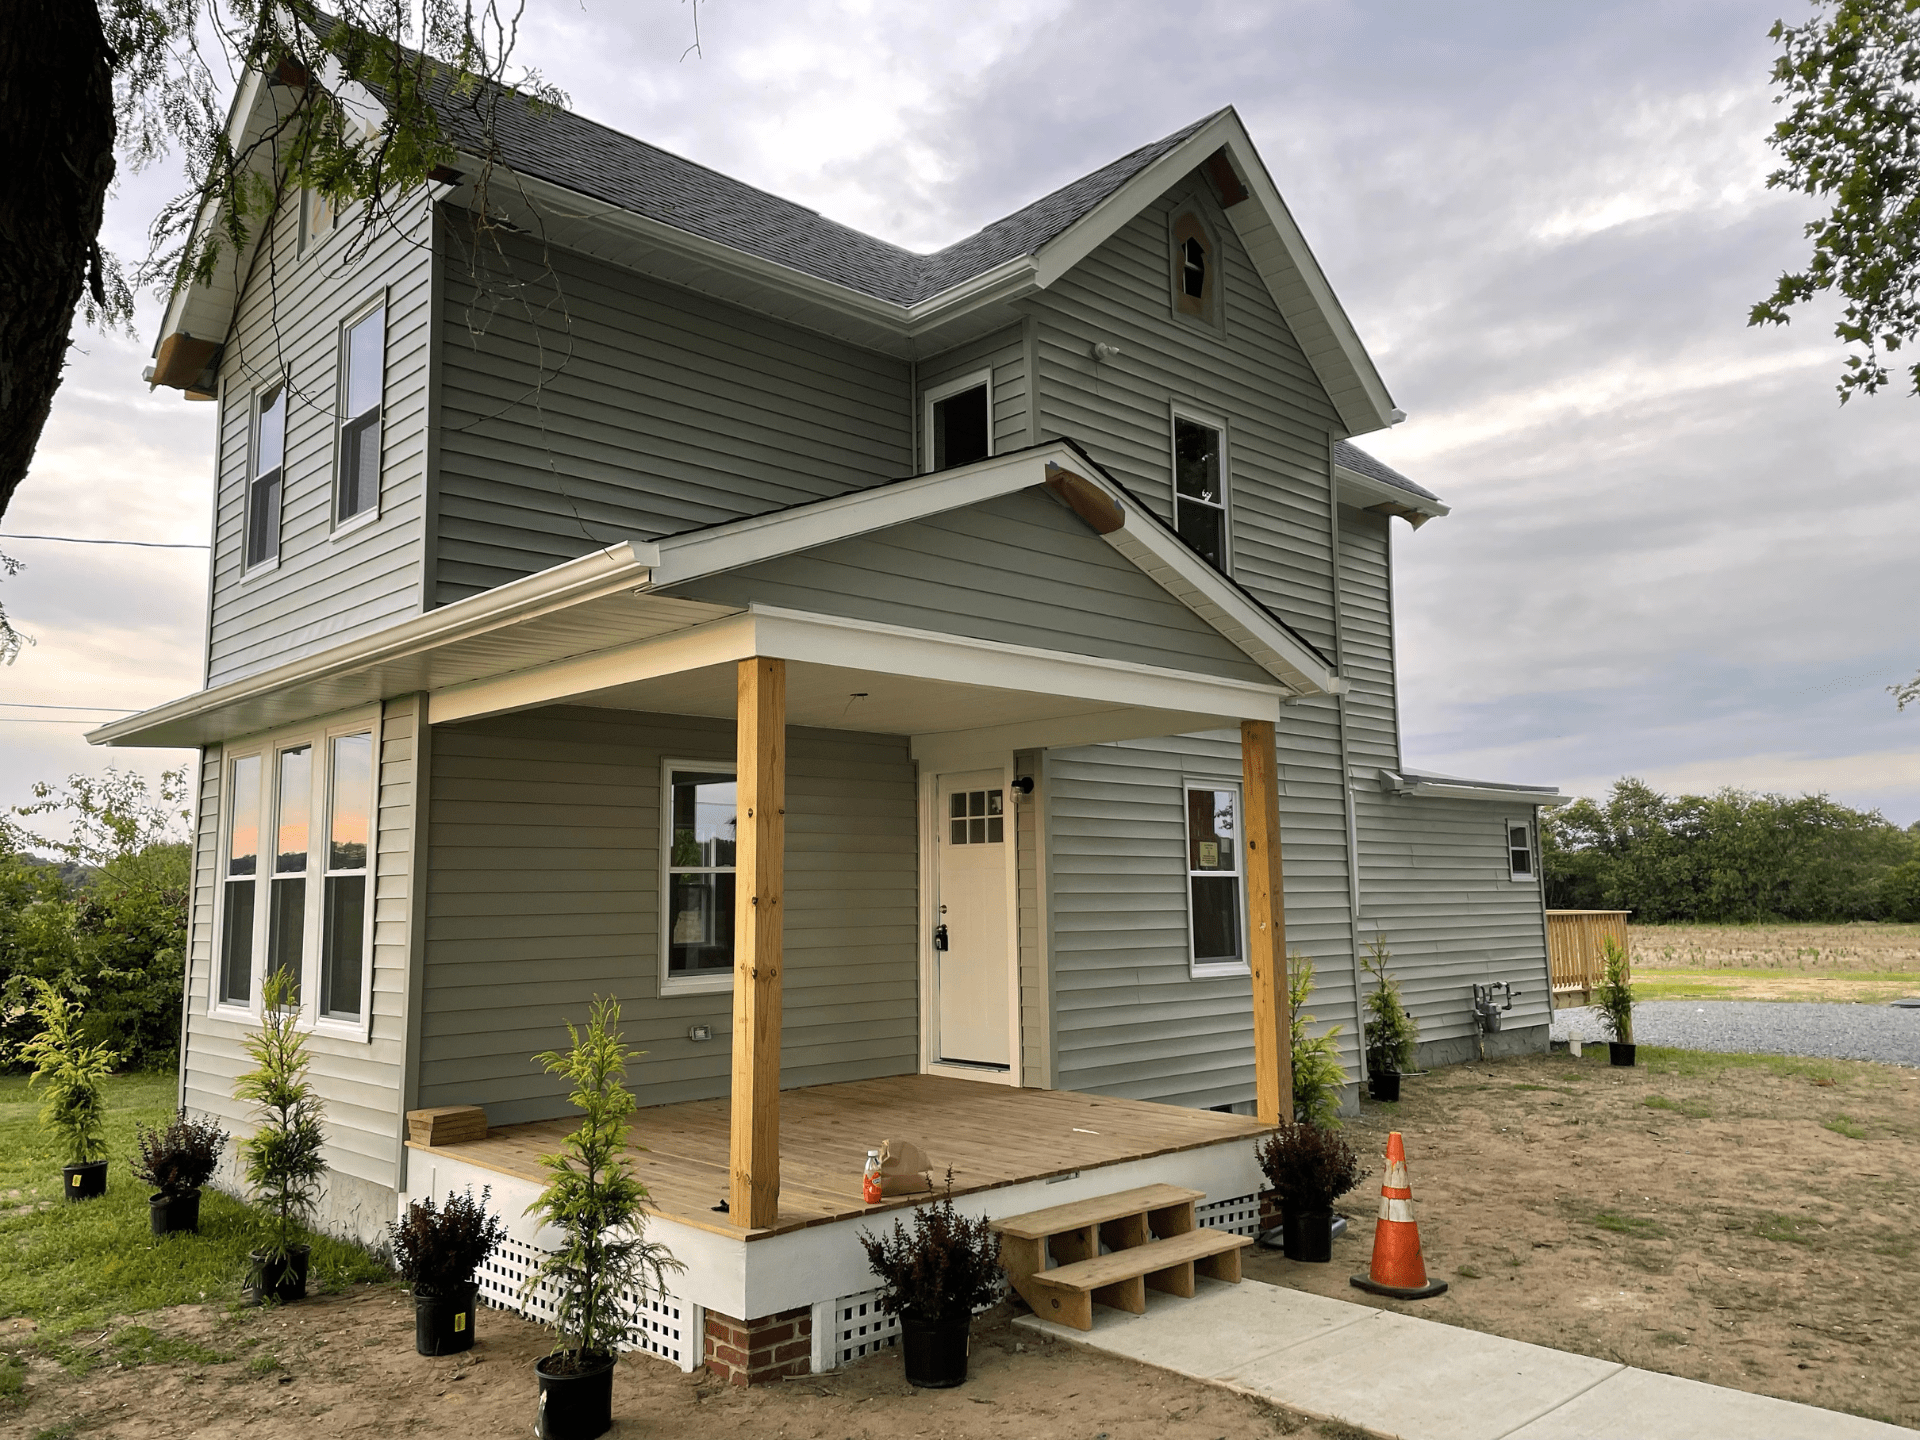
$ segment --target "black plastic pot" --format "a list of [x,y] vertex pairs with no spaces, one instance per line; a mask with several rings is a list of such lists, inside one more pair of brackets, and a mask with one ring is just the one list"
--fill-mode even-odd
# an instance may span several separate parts
[[1369,1088],[1372,1099],[1379,1102],[1397,1102],[1400,1097],[1401,1076],[1398,1072],[1375,1070],[1369,1072]]
[[270,1297],[285,1303],[305,1298],[311,1248],[304,1245],[292,1246],[284,1259],[270,1259],[264,1251],[249,1252],[254,1267],[252,1287],[261,1302]]
[[1297,1211],[1288,1209],[1283,1211],[1283,1252],[1288,1259],[1310,1263],[1329,1263],[1332,1258],[1333,1218],[1331,1211]]
[[575,1373],[566,1373],[575,1360],[565,1353],[542,1357],[536,1364],[540,1395],[534,1433],[541,1440],[593,1440],[611,1428],[612,1389],[615,1361],[613,1356],[593,1357],[593,1363]]
[[954,1388],[967,1379],[970,1348],[970,1318],[932,1322],[924,1322],[903,1315],[901,1328],[905,1377],[910,1384],[920,1388]]
[[103,1160],[63,1166],[64,1191],[67,1201],[80,1201],[99,1197],[105,1193],[107,1177],[108,1161]]
[[1631,1043],[1609,1042],[1610,1063],[1617,1067],[1631,1067],[1635,1066],[1636,1045]]
[[150,1215],[152,1234],[163,1235],[182,1232],[197,1233],[198,1229],[201,1191],[196,1188],[180,1194],[157,1193],[150,1197]]
[[423,1356],[436,1357],[460,1353],[471,1349],[474,1343],[477,1306],[477,1285],[471,1282],[442,1295],[415,1288],[414,1295],[416,1322],[416,1350]]

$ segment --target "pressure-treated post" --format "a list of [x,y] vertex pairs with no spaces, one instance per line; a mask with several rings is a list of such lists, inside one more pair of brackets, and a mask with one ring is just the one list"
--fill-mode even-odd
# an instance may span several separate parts
[[1271,721],[1243,721],[1241,727],[1243,794],[1258,1118],[1268,1126],[1293,1119],[1289,1004],[1275,728]]
[[729,1212],[733,1224],[744,1229],[770,1226],[776,1219],[779,1190],[779,1082],[782,1014],[785,764],[785,672],[783,660],[755,657],[738,665],[736,903]]

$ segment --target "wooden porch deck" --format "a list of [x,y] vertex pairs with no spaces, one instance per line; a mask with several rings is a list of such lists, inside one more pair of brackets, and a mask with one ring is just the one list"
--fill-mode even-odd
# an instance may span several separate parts
[[[728,1194],[730,1101],[724,1098],[638,1109],[630,1130],[630,1154],[657,1212],[680,1223],[750,1240],[825,1223],[904,1208],[928,1197],[900,1197],[870,1207],[861,1201],[861,1174],[867,1149],[892,1138],[919,1143],[933,1162],[936,1185],[951,1165],[956,1196],[1260,1134],[1267,1128],[1251,1117],[1064,1091],[1028,1090],[928,1075],[909,1075],[783,1091],[780,1096],[781,1195],[773,1226],[743,1231],[714,1209]],[[545,1181],[538,1157],[557,1151],[575,1121],[553,1120],[502,1126],[480,1141],[414,1148],[535,1183]]]

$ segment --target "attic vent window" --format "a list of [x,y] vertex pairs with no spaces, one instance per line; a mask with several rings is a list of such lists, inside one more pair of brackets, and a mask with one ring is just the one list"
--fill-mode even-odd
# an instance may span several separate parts
[[1219,267],[1215,247],[1207,228],[1198,215],[1185,211],[1174,220],[1172,229],[1173,291],[1174,309],[1177,315],[1216,325],[1218,319],[1217,299]]
[[927,391],[927,421],[929,441],[929,469],[940,470],[973,463],[991,456],[991,373],[984,371]]

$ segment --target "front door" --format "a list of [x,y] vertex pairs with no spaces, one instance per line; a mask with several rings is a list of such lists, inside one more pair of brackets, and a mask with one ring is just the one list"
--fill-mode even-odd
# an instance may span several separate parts
[[1009,847],[1014,840],[1003,771],[996,770],[942,775],[937,786],[938,820],[936,839],[939,859],[933,960],[938,1022],[937,1056],[942,1062],[1006,1070],[1010,1068],[1012,975],[1009,942]]

